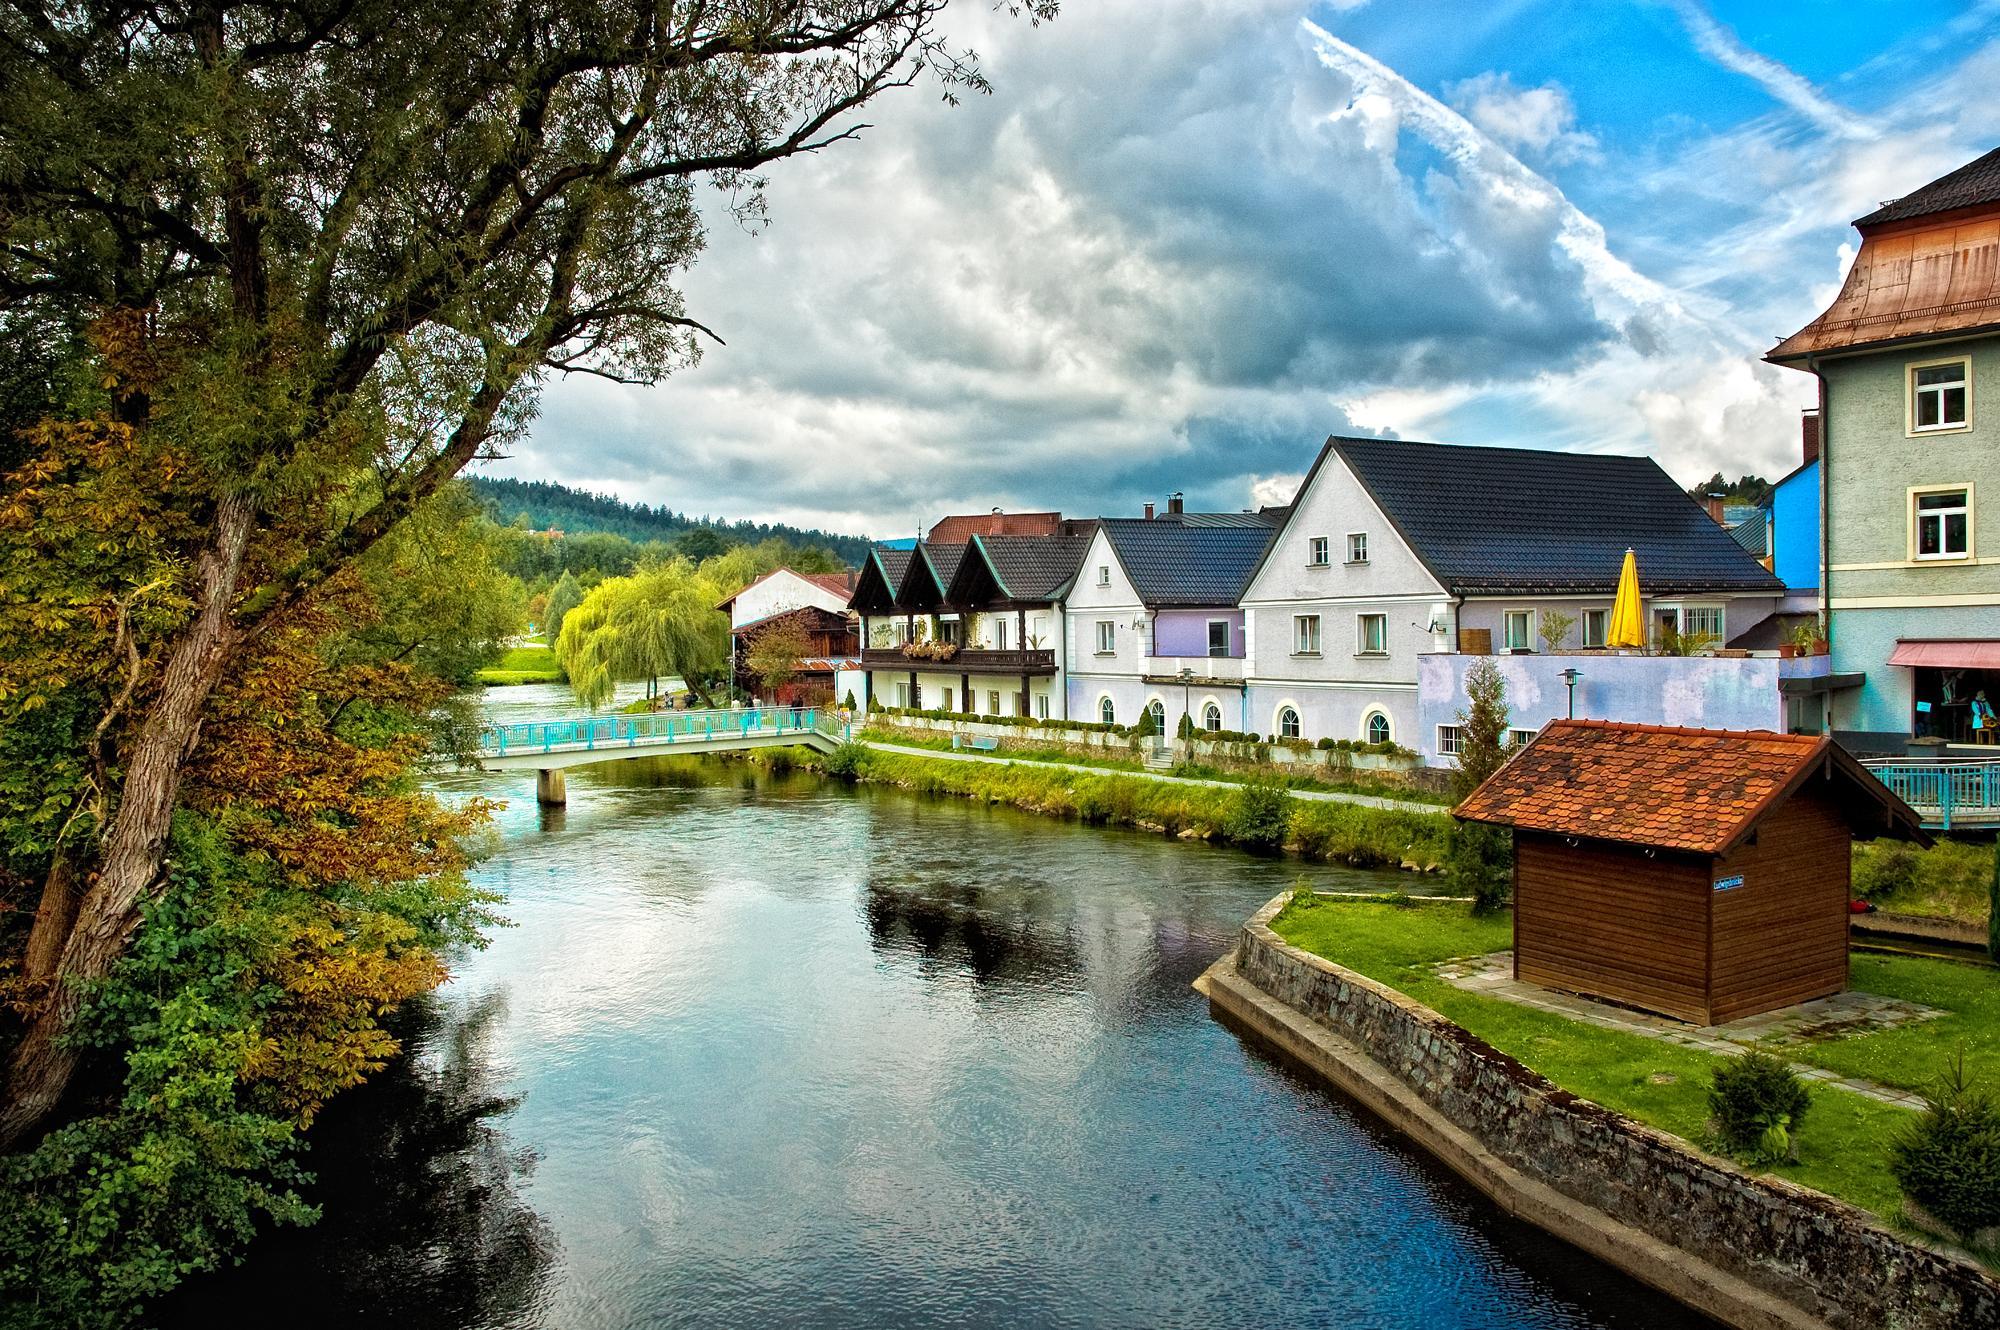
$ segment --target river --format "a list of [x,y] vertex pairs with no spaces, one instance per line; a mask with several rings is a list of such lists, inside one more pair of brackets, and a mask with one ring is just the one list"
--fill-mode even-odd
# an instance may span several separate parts
[[[400,1018],[410,1055],[329,1109],[311,1135],[322,1223],[261,1238],[242,1268],[194,1282],[163,1311],[167,1324],[311,1327],[1024,1326],[1671,1327],[1703,1323],[1619,1275],[1505,1216],[1390,1132],[1214,1019],[1188,984],[1223,951],[1243,918],[1303,871],[1324,887],[1377,890],[1409,881],[1050,821],[1006,810],[683,759],[572,771],[566,811],[537,810],[531,773],[442,776],[445,790],[509,797],[478,880],[502,894],[510,926],[455,963],[451,983]],[[514,688],[505,709],[525,713],[538,699]]]

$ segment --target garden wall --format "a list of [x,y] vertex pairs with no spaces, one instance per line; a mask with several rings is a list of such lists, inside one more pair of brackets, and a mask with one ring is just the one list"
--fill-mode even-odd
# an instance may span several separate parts
[[[1678,1140],[1570,1094],[1408,996],[1286,943],[1267,927],[1287,899],[1280,896],[1247,922],[1233,955],[1211,972],[1210,995],[1228,1010],[1252,1018],[1222,988],[1239,979],[1357,1048],[1377,1065],[1338,1080],[1513,1210],[1708,1313],[1739,1325],[1823,1325],[1933,1330],[2000,1325],[2000,1283],[1967,1261],[1902,1240],[1854,1206],[1779,1179],[1751,1176]],[[1395,1095],[1371,1096],[1367,1078],[1386,1071],[1389,1088],[1435,1111],[1434,1131],[1396,1109]],[[1450,1146],[1459,1132],[1492,1154],[1487,1166]],[[1527,1193],[1540,1187],[1589,1209],[1538,1204]],[[1693,1258],[1682,1267],[1653,1249],[1661,1244]]]

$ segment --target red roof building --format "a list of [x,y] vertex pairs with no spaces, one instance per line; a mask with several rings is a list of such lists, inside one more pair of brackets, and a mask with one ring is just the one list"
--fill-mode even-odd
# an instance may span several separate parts
[[1514,975],[1525,982],[1594,996],[1708,1025],[1829,995],[1846,988],[1851,842],[1854,834],[1925,840],[1916,813],[1827,736],[1691,729],[1557,719],[1454,810],[1455,817],[1514,830]]

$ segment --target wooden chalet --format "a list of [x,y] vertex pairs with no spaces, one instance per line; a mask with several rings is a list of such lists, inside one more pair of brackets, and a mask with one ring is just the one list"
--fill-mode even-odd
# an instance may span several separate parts
[[1829,737],[1555,720],[1454,810],[1460,819],[1509,827],[1514,831],[1514,969],[1521,981],[1611,1000],[1705,1026],[1841,992],[1847,986],[1851,837],[1857,834],[1928,841],[1913,811]]

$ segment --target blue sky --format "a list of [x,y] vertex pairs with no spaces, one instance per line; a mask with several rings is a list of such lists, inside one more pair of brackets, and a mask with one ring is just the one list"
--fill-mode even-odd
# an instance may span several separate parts
[[1825,305],[1853,252],[1852,218],[2000,144],[2000,4],[1791,0],[1784,4],[1615,3],[1230,0],[1070,0],[1055,23],[1035,28],[969,0],[947,14],[948,29],[983,55],[996,92],[953,109],[920,92],[874,106],[864,141],[770,173],[770,225],[751,236],[716,210],[707,250],[685,281],[690,309],[727,339],[698,365],[651,389],[578,379],[550,384],[531,434],[495,472],[561,480],[690,511],[899,535],[949,511],[1057,507],[1077,515],[1128,513],[1176,488],[1206,508],[1284,500],[1328,432],[1655,455],[1677,478],[1791,469],[1810,379],[1760,364],[1759,355]]

